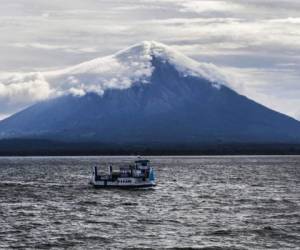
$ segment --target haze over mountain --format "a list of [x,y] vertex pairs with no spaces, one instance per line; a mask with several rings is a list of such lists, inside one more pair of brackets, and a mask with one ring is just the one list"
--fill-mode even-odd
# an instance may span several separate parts
[[215,66],[208,64],[201,64],[162,44],[155,42],[143,42],[108,57],[93,60],[62,70],[43,73],[43,80],[60,87],[58,91],[51,93],[52,98],[38,103],[0,122],[0,138],[37,138],[74,142],[97,142],[109,144],[170,145],[199,145],[219,143],[300,143],[300,122],[294,119],[265,107],[239,94],[229,87],[228,81]]

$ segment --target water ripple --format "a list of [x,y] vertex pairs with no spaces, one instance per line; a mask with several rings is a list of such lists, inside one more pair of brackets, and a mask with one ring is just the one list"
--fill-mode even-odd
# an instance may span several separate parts
[[91,166],[112,164],[117,165],[132,161],[133,157],[23,157],[0,158],[0,249],[96,249],[205,249],[212,250],[253,249],[300,249],[300,156],[264,157],[150,157],[156,169],[159,182],[158,186],[149,190],[119,190],[115,189],[105,190],[91,188],[88,184]]

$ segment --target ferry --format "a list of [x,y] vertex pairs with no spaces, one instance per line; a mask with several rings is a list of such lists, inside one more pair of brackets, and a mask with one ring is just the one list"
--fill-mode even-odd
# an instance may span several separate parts
[[141,159],[137,159],[134,163],[127,166],[123,166],[119,167],[116,171],[111,165],[108,168],[108,173],[100,174],[96,165],[93,169],[93,172],[91,177],[90,184],[97,188],[140,188],[151,187],[156,186],[156,181],[155,172],[153,168],[150,164],[150,160]]

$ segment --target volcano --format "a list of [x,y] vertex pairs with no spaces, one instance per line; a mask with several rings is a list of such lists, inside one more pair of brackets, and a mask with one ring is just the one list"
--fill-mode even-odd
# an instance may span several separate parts
[[52,98],[35,104],[23,110],[0,122],[0,138],[12,138],[47,139],[68,142],[94,142],[108,144],[152,146],[157,145],[197,145],[241,143],[261,143],[265,144],[280,143],[300,143],[300,122],[290,117],[272,110],[242,95],[230,88],[225,77],[219,71],[216,66],[197,62],[167,46],[156,42],[144,42],[121,51],[111,56],[100,58],[61,70],[43,73],[43,77],[58,91]]

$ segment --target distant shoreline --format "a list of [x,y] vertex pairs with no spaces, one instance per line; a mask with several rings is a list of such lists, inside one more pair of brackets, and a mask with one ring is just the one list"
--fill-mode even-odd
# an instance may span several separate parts
[[0,140],[0,156],[120,156],[141,155],[174,156],[178,155],[183,156],[191,156],[196,155],[200,156],[229,155],[300,155],[300,144],[268,143],[240,143],[224,144],[220,143],[210,144],[181,144],[173,145],[175,144],[163,145],[158,143],[146,145],[132,144],[107,144],[92,142],[91,143],[85,142],[77,143],[53,141],[49,140],[15,139],[9,139],[5,140]]

